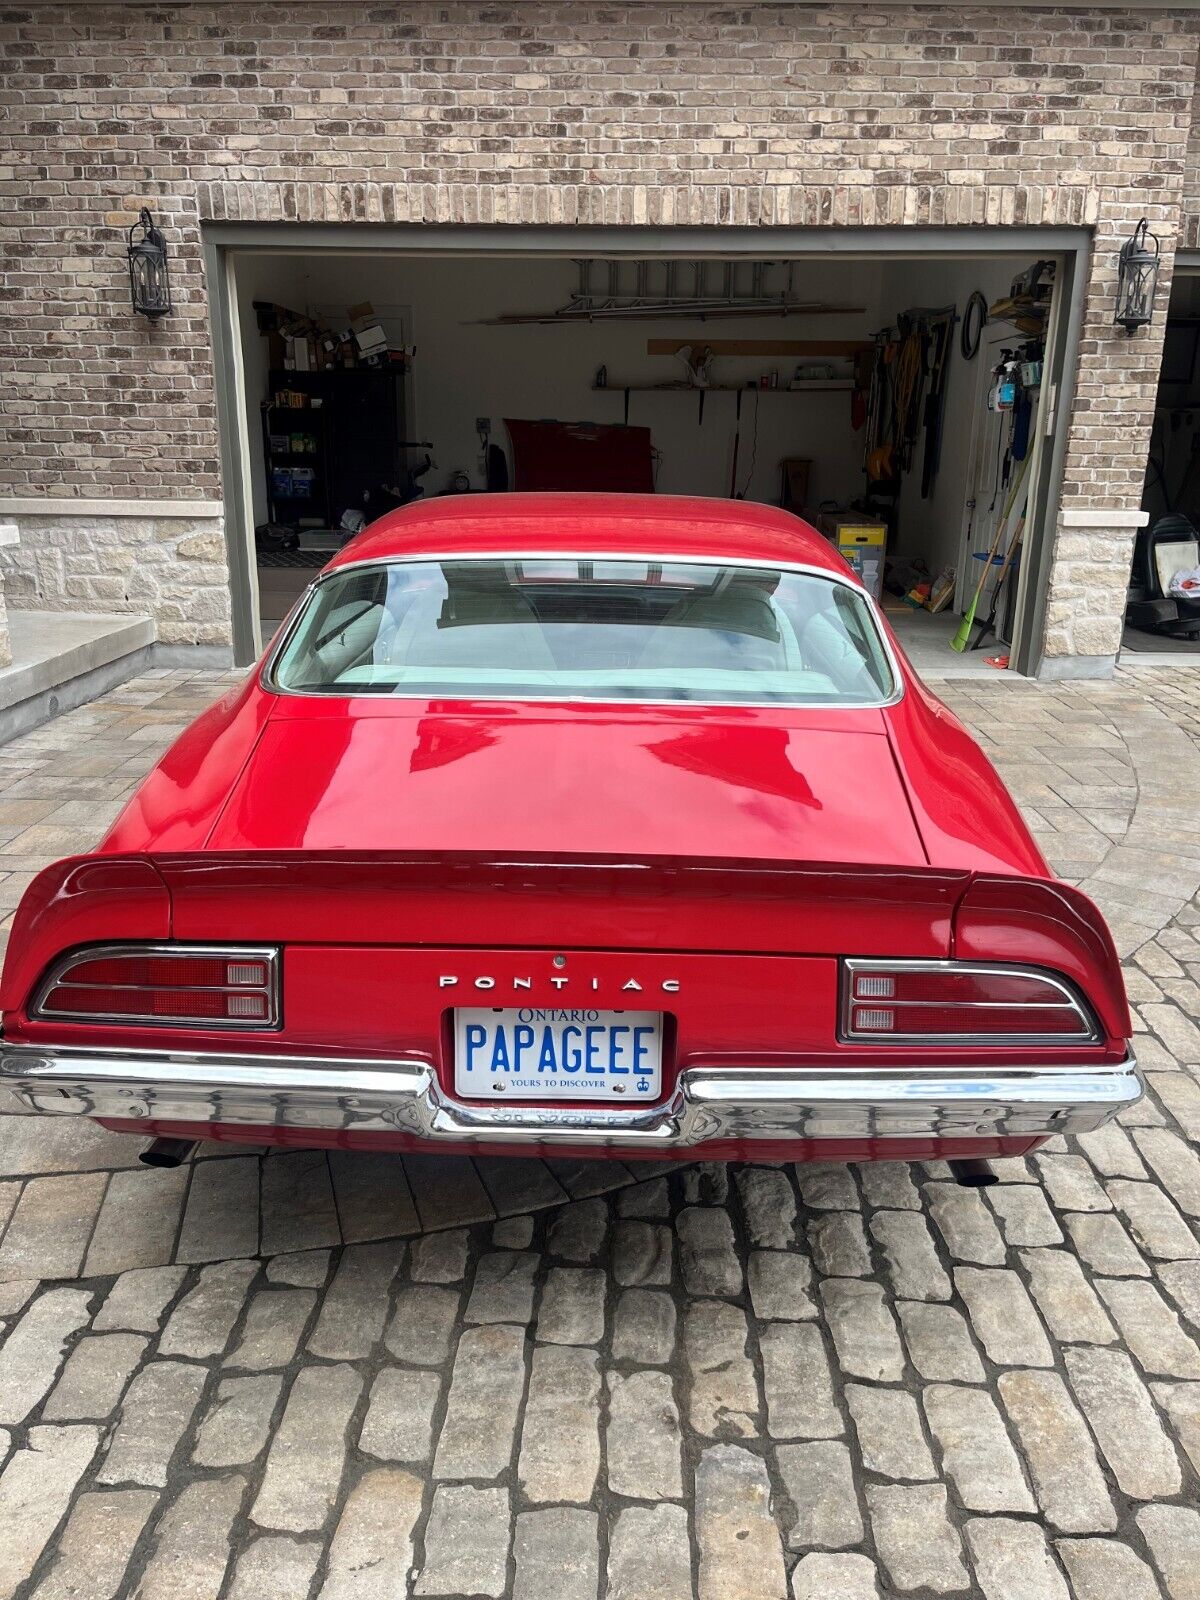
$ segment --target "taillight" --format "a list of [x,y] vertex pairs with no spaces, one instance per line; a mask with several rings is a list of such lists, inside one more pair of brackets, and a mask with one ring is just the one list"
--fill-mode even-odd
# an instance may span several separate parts
[[841,1036],[850,1041],[957,1041],[1022,1040],[1070,1043],[1094,1041],[1099,1034],[1087,1007],[1069,984],[1055,975],[1030,969],[969,963],[847,960],[843,972]]
[[128,946],[85,949],[61,960],[43,984],[30,1011],[30,1018],[250,1029],[274,1028],[279,1023],[278,950],[260,947]]

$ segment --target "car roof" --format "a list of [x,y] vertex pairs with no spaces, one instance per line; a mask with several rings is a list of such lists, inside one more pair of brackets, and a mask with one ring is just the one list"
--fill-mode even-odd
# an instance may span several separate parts
[[382,516],[334,555],[327,570],[360,563],[427,556],[555,553],[701,557],[730,562],[808,565],[845,579],[852,571],[830,543],[811,526],[788,511],[751,502],[699,497],[601,493],[518,493],[453,495],[417,501]]

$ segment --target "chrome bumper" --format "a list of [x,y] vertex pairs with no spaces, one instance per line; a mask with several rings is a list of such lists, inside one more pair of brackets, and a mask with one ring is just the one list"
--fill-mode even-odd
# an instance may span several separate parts
[[0,1081],[31,1111],[131,1120],[404,1133],[435,1142],[562,1144],[665,1149],[730,1139],[745,1142],[913,1137],[1031,1136],[1090,1131],[1139,1098],[1143,1090],[1133,1057],[1110,1067],[1023,1066],[982,1069],[950,1065],[897,1069],[687,1069],[667,1101],[642,1110],[591,1104],[561,1108],[533,1104],[479,1105],[456,1101],[442,1090],[430,1065],[419,1062],[140,1051],[106,1051],[0,1043]]

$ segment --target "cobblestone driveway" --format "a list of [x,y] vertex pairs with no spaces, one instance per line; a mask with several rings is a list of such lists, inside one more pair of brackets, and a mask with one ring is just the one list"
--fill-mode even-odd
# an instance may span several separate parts
[[[946,685],[946,694],[992,749],[1056,867],[1105,904],[1126,957],[1149,1095],[1120,1125],[999,1167],[1006,1183],[982,1195],[957,1189],[937,1164],[798,1169],[371,1160],[208,1150],[177,1174],[139,1170],[128,1143],[71,1120],[0,1118],[0,1597],[172,1600],[378,1600],[410,1594],[568,1600],[831,1600],[951,1594],[1002,1600],[1195,1600],[1200,1594],[1200,810],[1199,681],[1188,671],[1137,670],[1109,686],[1051,690],[1018,683]],[[0,750],[0,896],[7,909],[43,860],[87,846],[158,751],[223,681],[168,673],[142,679]]]

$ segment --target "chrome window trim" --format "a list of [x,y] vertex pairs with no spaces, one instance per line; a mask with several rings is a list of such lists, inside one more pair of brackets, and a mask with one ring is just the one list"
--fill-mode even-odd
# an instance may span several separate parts
[[[194,1031],[278,1031],[282,1025],[282,1001],[280,979],[280,946],[193,944],[131,941],[77,947],[58,957],[36,989],[27,1014],[32,1022],[45,1021],[86,1026],[94,1024],[140,1027],[189,1028]],[[145,956],[173,959],[192,958],[214,958],[263,962],[267,969],[267,982],[265,986],[248,984],[225,987],[212,985],[177,985],[180,992],[239,992],[247,994],[266,994],[269,1015],[264,1019],[232,1018],[159,1017],[147,1018],[115,1013],[72,1013],[46,1007],[46,998],[73,968],[93,960]],[[158,985],[104,985],[121,991],[156,990]]]
[[[346,562],[323,572],[304,590],[279,632],[276,643],[259,671],[259,686],[281,697],[309,699],[401,700],[600,705],[621,707],[664,706],[679,708],[727,708],[832,711],[884,709],[899,702],[905,694],[904,678],[878,603],[855,579],[809,563],[654,552],[559,550],[506,550],[480,553],[436,552]],[[472,561],[518,562],[535,560],[626,561],[663,565],[676,564],[785,572],[818,578],[851,591],[865,606],[892,679],[892,691],[888,696],[870,700],[830,702],[630,698],[607,699],[602,695],[449,693],[435,695],[398,690],[383,696],[345,691],[335,693],[284,688],[276,678],[276,668],[316,590],[341,575],[400,566]]]
[[[1068,1047],[1101,1044],[1104,1037],[1096,1016],[1084,998],[1067,979],[1049,969],[1023,964],[929,959],[925,960],[844,958],[841,963],[837,1038],[847,1044],[918,1044],[928,1047],[992,1044],[1000,1049],[1010,1044]],[[858,1032],[850,1026],[851,1008],[854,1004],[892,1010],[925,1003],[936,1004],[946,1009],[1012,1009],[1018,1003],[1021,1009],[1072,1010],[1084,1023],[1088,1032],[1074,1035],[1028,1032],[937,1034],[884,1031]],[[858,972],[888,972],[905,971],[918,972],[941,971],[968,974],[1032,977],[1052,987],[1064,997],[1062,1002],[936,1002],[898,1001],[885,997],[854,998],[853,979]]]

